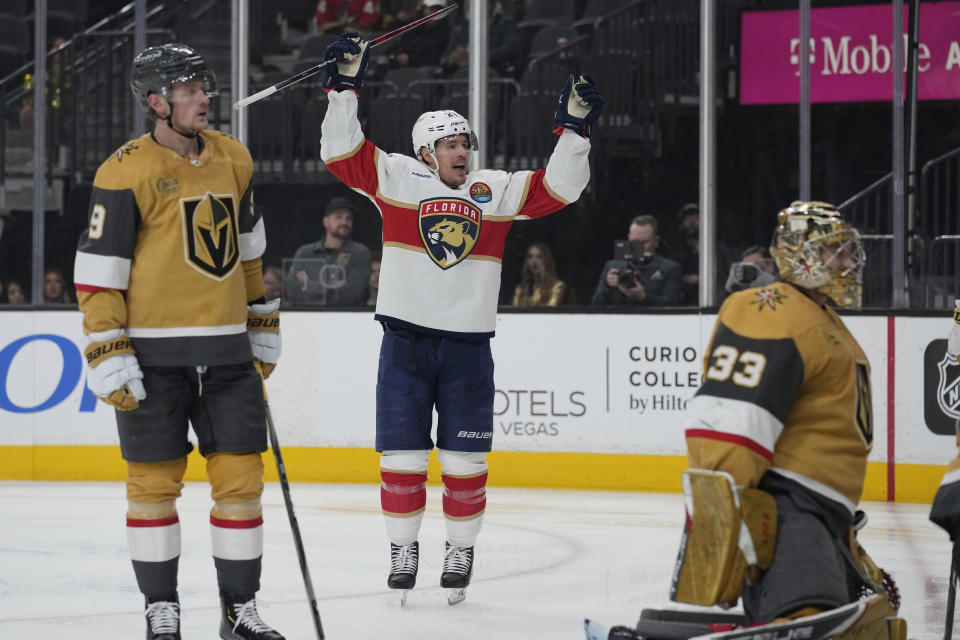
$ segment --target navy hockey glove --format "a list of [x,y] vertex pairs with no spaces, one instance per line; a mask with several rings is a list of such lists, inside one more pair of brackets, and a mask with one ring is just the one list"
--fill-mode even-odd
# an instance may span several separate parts
[[327,91],[344,89],[359,90],[363,83],[363,77],[368,64],[369,52],[369,42],[360,39],[356,32],[343,33],[339,38],[325,49],[324,60],[335,59],[338,63],[327,67],[327,75],[323,83],[323,89]]
[[554,121],[554,133],[559,135],[564,128],[569,129],[584,137],[590,138],[592,125],[598,121],[604,106],[604,101],[591,77],[583,74],[574,82],[574,76],[569,76],[561,92],[559,99]]

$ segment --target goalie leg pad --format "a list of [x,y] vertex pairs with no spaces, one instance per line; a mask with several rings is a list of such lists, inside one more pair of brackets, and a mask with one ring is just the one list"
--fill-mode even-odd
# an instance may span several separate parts
[[765,492],[753,489],[738,490],[730,473],[692,469],[683,474],[683,483],[687,513],[687,520],[671,588],[671,600],[708,606],[720,603],[735,603],[740,595],[742,584],[749,568],[755,572],[766,568],[771,562],[777,534],[776,507],[773,497]]

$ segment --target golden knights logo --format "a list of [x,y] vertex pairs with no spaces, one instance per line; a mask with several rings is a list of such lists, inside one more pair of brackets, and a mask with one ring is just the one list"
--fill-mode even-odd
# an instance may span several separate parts
[[185,257],[188,263],[206,275],[216,280],[222,280],[233,271],[239,259],[239,254],[237,217],[233,194],[214,194],[207,192],[203,197],[180,199],[185,243]]
[[421,238],[428,255],[441,269],[447,269],[465,259],[472,251],[479,236],[482,213],[479,208],[465,200],[454,198],[437,198],[422,201],[419,206],[418,219]]
[[758,311],[762,311],[765,306],[769,306],[770,309],[775,310],[778,303],[782,303],[785,297],[777,290],[769,288],[766,288],[756,292],[756,298],[750,302],[753,304],[758,304]]

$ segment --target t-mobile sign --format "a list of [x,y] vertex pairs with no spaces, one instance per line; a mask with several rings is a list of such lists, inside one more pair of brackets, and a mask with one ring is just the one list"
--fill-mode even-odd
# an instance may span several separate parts
[[[888,4],[816,9],[811,11],[811,102],[888,101],[892,99],[892,7]],[[800,23],[798,10],[747,12],[742,14],[741,104],[774,104],[799,102]],[[918,97],[927,100],[960,100],[960,1],[922,3],[920,13],[918,59]],[[906,32],[908,14],[905,9],[904,28]],[[904,34],[904,54],[906,58],[906,34]]]

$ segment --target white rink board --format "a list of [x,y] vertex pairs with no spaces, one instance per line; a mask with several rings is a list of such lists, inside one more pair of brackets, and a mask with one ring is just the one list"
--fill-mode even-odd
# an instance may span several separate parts
[[[683,405],[695,392],[703,355],[715,318],[710,315],[500,314],[494,346],[496,388],[494,448],[501,450],[683,455]],[[268,382],[271,406],[281,440],[289,446],[369,447],[373,444],[376,372],[381,331],[369,312],[288,312],[283,314],[284,351],[279,367]],[[81,321],[79,312],[5,312],[0,312],[0,385],[0,445],[97,445],[117,443],[112,410],[85,391],[80,355]],[[896,461],[944,465],[955,452],[951,437],[932,433],[924,424],[923,397],[931,389],[923,371],[923,352],[931,342],[947,332],[944,318],[896,318]],[[848,316],[844,319],[867,353],[872,368],[875,444],[871,460],[886,461],[887,401],[887,317]]]

